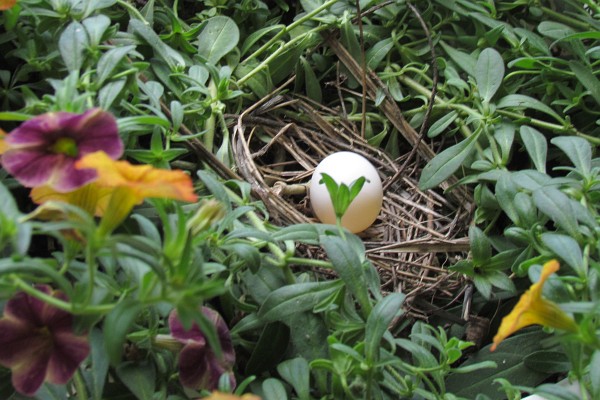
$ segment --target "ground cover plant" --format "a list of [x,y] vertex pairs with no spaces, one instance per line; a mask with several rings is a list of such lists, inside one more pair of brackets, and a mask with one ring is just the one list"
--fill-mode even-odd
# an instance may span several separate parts
[[[600,160],[596,153],[600,138],[600,6],[593,0],[388,1],[306,0],[296,2],[207,0],[1,0],[0,5],[0,302],[0,397],[7,399],[373,399],[516,399],[533,392],[550,399],[600,399],[600,219]],[[438,238],[412,251],[444,274],[424,291],[405,291],[381,278],[402,272],[395,263],[389,270],[373,259],[368,243],[378,240],[376,234],[353,235],[337,225],[287,221],[267,200],[273,194],[244,172],[266,153],[270,158],[260,166],[266,182],[276,174],[305,176],[289,167],[300,162],[268,153],[288,131],[268,134],[277,121],[301,136],[304,123],[341,134],[333,126],[345,126],[358,146],[369,147],[396,171],[418,181],[410,190],[464,203],[462,210],[431,217],[450,220],[464,235],[463,253]],[[345,189],[326,181],[340,217],[364,181]],[[253,128],[243,132],[262,146],[246,160],[239,138],[249,119]],[[281,196],[290,213],[309,209],[290,197]],[[284,144],[291,153],[307,145],[301,139]],[[399,181],[396,175],[383,177],[386,189]],[[435,221],[412,221],[434,231]],[[577,394],[556,383],[561,380],[571,383]],[[450,289],[442,285],[450,276],[455,284]]]

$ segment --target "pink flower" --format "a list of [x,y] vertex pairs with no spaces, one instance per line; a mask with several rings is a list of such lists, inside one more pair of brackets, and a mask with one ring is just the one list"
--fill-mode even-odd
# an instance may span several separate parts
[[26,187],[49,186],[60,192],[69,192],[95,179],[97,175],[95,171],[90,169],[79,170],[74,167],[75,162],[85,155],[102,150],[115,160],[123,154],[123,144],[119,136],[116,120],[112,115],[95,107],[81,114],[62,112],[45,113],[25,122],[4,138],[5,149],[0,160],[4,168]]
[[[232,343],[230,332],[223,318],[215,311],[207,307],[202,307],[202,312],[215,326],[219,340],[222,354],[220,359],[213,351],[200,328],[195,324],[187,332],[181,323],[175,309],[169,316],[169,326],[172,337],[183,345],[179,355],[179,377],[182,385],[189,388],[213,390],[217,388],[220,376],[230,371],[235,362],[235,354]],[[235,388],[235,377],[230,373],[231,386]]]
[[[75,335],[73,331],[73,320],[72,315],[65,311],[56,308],[21,291],[7,302],[4,309],[4,316],[0,321],[0,364],[12,370],[12,384],[19,393],[29,396],[33,395],[40,387],[46,381],[56,384],[66,384],[84,359],[88,356],[90,348],[86,337]],[[48,295],[65,300],[66,296],[60,292],[54,291],[47,285],[40,285],[35,288]]]

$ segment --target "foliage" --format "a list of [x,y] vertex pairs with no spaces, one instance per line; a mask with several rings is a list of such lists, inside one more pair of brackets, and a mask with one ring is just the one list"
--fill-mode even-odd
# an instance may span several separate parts
[[[408,1],[358,2],[364,13],[359,29],[356,3],[348,0],[234,1],[22,0],[2,3],[0,37],[0,122],[8,135],[23,122],[51,112],[83,113],[97,107],[115,116],[127,159],[159,169],[184,169],[202,201],[187,204],[156,192],[129,213],[141,197],[108,211],[116,216],[108,229],[90,210],[72,202],[48,202],[37,209],[18,180],[0,169],[0,294],[7,302],[24,293],[74,317],[73,332],[87,336],[91,351],[67,385],[46,384],[34,395],[40,399],[76,397],[82,399],[186,399],[209,395],[213,387],[184,387],[178,378],[182,343],[169,339],[168,315],[175,309],[182,326],[203,332],[194,338],[219,358],[224,334],[202,311],[203,304],[217,310],[229,327],[236,354],[234,387],[226,372],[217,384],[219,390],[240,395],[248,391],[267,399],[391,399],[518,398],[521,392],[539,392],[554,398],[573,398],[557,385],[537,385],[567,371],[588,399],[600,397],[599,291],[600,254],[599,221],[600,158],[595,157],[598,138],[600,8],[594,1],[435,1],[415,3],[430,32],[425,31]],[[560,259],[561,271],[546,282],[543,295],[575,318],[577,333],[529,330],[503,342],[493,354],[485,346],[465,361],[465,352],[472,344],[453,336],[459,326],[446,329],[421,322],[397,326],[404,313],[405,293],[382,294],[378,275],[358,237],[326,224],[273,226],[263,205],[253,200],[251,184],[214,175],[209,154],[224,166],[234,169],[229,120],[293,76],[295,93],[344,111],[348,120],[365,120],[365,138],[396,158],[406,151],[401,134],[377,108],[387,95],[399,104],[413,128],[423,127],[437,154],[421,171],[421,189],[433,189],[454,175],[461,185],[473,187],[476,209],[469,233],[471,256],[450,267],[470,279],[477,290],[474,312],[484,314],[491,305],[506,315],[516,294],[538,279],[542,264],[551,259]],[[373,70],[387,86],[362,114],[359,82],[338,61],[326,42],[337,38],[357,61]],[[333,192],[340,214],[364,182]],[[9,383],[10,373],[1,370],[2,398],[21,398]],[[326,259],[302,257],[296,249],[308,245],[323,248]],[[35,288],[50,286],[65,296],[53,297]],[[344,77],[344,90],[332,90],[324,83],[339,82]],[[323,279],[320,269],[334,272],[335,278]],[[0,152],[7,151],[1,130]]]

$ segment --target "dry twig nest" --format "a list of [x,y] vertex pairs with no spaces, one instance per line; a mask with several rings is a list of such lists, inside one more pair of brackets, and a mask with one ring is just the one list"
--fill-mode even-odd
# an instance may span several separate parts
[[[445,268],[453,262],[453,257],[463,257],[468,249],[466,234],[471,217],[471,200],[467,192],[459,190],[442,195],[434,190],[420,191],[417,185],[420,172],[426,161],[416,156],[402,171],[398,170],[409,154],[394,161],[380,149],[372,147],[357,133],[353,124],[339,116],[339,112],[311,103],[305,99],[275,94],[260,101],[238,117],[233,136],[234,155],[239,174],[252,185],[253,191],[265,203],[273,222],[283,225],[316,221],[309,204],[306,187],[317,164],[326,156],[337,151],[352,151],[364,156],[378,169],[384,185],[383,209],[373,226],[360,234],[367,248],[367,255],[380,272],[383,291],[400,291],[415,299],[419,297],[420,302],[407,302],[413,305],[411,312],[418,317],[425,317],[429,310],[423,308],[423,299],[427,304],[439,299],[444,306],[458,299],[466,283],[458,274],[449,273]],[[310,257],[322,257],[317,248],[304,247],[298,250]]]

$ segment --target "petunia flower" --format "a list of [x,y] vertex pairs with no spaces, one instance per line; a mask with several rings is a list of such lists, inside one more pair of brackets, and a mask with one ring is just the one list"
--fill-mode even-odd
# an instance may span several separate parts
[[235,354],[232,343],[230,332],[225,322],[219,313],[207,307],[202,307],[202,314],[215,325],[221,348],[221,358],[217,357],[198,325],[194,324],[189,330],[185,330],[175,309],[170,313],[168,322],[172,337],[184,346],[180,351],[178,364],[180,381],[183,386],[194,389],[202,389],[213,390],[218,387],[219,378],[225,373],[230,373],[231,386],[235,388],[235,378],[230,372],[235,362]]
[[172,199],[193,202],[197,201],[197,196],[194,192],[192,180],[184,171],[157,169],[149,165],[133,165],[126,161],[115,161],[103,152],[99,151],[85,156],[76,162],[76,168],[84,170],[92,169],[98,175],[94,183],[97,188],[107,188],[112,189],[100,226],[100,231],[104,233],[110,232],[124,220],[134,206],[141,203],[147,198],[157,198]]
[[549,276],[559,270],[559,263],[555,260],[551,260],[544,264],[539,281],[531,286],[521,297],[511,312],[506,316],[503,319],[497,333],[493,339],[493,344],[490,351],[494,351],[500,342],[515,332],[525,327],[537,324],[570,332],[578,332],[578,327],[574,320],[560,308],[557,304],[542,297],[542,290],[545,282]]
[[8,134],[4,140],[7,147],[0,159],[4,168],[26,187],[49,186],[58,191],[65,192],[73,190],[93,180],[96,176],[95,170],[79,170],[74,167],[75,162],[86,154],[102,150],[111,158],[119,158],[123,152],[123,144],[119,136],[116,120],[112,115],[96,107],[81,114],[62,112],[55,112],[43,114],[25,122]]
[[261,400],[261,398],[255,395],[251,394],[245,394],[241,396],[242,397],[233,394],[214,391],[208,397],[204,397],[200,400]]
[[[0,364],[12,370],[12,384],[19,393],[29,396],[33,395],[45,381],[55,384],[64,384],[68,382],[84,359],[89,355],[90,348],[86,337],[77,335],[73,332],[73,316],[21,291],[7,302],[4,309],[4,316],[0,320]],[[45,294],[65,300],[67,296],[57,291],[53,291],[48,285],[40,285],[35,288]]]

